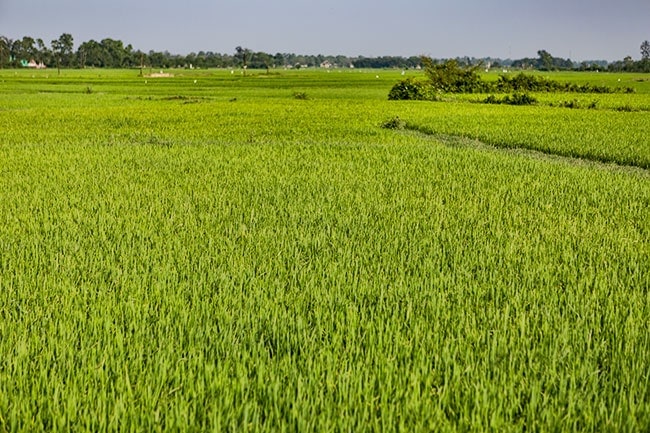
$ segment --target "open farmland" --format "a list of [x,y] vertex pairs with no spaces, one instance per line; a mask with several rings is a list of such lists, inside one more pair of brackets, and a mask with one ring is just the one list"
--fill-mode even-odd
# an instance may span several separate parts
[[[635,87],[635,94],[578,95],[586,101],[599,100],[594,109],[552,106],[575,95],[537,95],[537,106],[478,105],[476,95],[450,96],[439,102],[387,101],[388,90],[401,78],[400,71],[284,71],[243,76],[225,71],[182,71],[169,78],[140,78],[137,71],[0,72],[0,431],[613,431],[650,430],[650,82],[642,75],[588,74],[557,78]],[[379,127],[397,115],[407,127],[395,130]]]

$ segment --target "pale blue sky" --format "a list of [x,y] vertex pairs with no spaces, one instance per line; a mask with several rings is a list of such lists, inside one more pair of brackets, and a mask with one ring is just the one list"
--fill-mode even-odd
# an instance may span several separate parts
[[425,54],[435,57],[488,56],[507,58],[536,57],[537,50],[545,49],[555,56],[577,60],[618,60],[628,55],[639,59],[641,42],[650,38],[650,0],[552,0],[538,1],[504,0],[499,1],[469,0],[444,1],[436,0],[277,0],[273,1],[253,0],[240,1],[208,0],[0,0],[0,34],[16,39],[26,35],[42,38],[47,44],[64,32],[72,33],[76,45],[84,41],[109,37],[132,44],[135,49],[165,51],[180,54],[202,51],[231,53],[238,44],[257,51],[356,56],[400,55],[405,56]]

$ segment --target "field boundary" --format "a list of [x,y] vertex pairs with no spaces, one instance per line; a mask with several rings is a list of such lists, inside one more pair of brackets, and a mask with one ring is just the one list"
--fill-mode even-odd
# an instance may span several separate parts
[[641,166],[632,164],[623,164],[611,161],[604,161],[593,158],[563,155],[558,153],[544,151],[521,146],[503,145],[489,143],[473,138],[461,135],[446,134],[430,131],[415,125],[405,123],[403,128],[399,132],[433,140],[448,147],[457,147],[470,148],[481,150],[493,151],[526,157],[541,160],[559,162],[572,165],[593,168],[615,172],[632,173],[644,176],[650,176],[650,169]]

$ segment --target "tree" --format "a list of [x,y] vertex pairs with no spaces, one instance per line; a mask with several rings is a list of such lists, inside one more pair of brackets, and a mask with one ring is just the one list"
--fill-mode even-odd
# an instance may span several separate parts
[[242,66],[244,75],[246,74],[246,70],[248,66],[248,64],[252,57],[252,52],[250,49],[241,47],[242,46],[237,46],[235,50],[235,57]]
[[428,77],[433,88],[437,91],[456,93],[466,93],[481,92],[485,86],[481,81],[477,71],[481,66],[481,64],[470,67],[461,67],[457,60],[451,59],[437,65],[430,57],[423,56],[420,61],[424,67],[426,76]]
[[10,57],[10,51],[12,43],[12,40],[5,36],[0,36],[0,69],[2,69],[7,61]]
[[270,69],[274,64],[274,58],[267,53],[263,52],[259,52],[254,54],[255,61],[252,67],[257,68],[262,68],[266,69],[267,74],[269,73]]
[[36,41],[32,37],[24,36],[21,40],[15,41],[15,47],[16,51],[15,54],[18,60],[34,60],[37,55]]
[[552,70],[554,65],[554,61],[553,57],[550,53],[545,50],[539,50],[538,53],[540,65],[542,69],[548,71]]
[[634,62],[631,56],[627,55],[623,60],[623,62],[627,71],[631,71],[633,69],[634,63]]
[[169,63],[169,58],[165,54],[161,52],[157,52],[150,50],[148,54],[148,57],[151,67],[162,68],[168,67]]
[[63,33],[59,38],[51,42],[52,50],[56,59],[57,69],[60,75],[60,68],[62,63],[69,66],[69,58],[73,51],[73,36],[67,33]]
[[646,60],[650,59],[650,42],[646,39],[641,45],[640,47],[642,60]]
[[77,53],[78,58],[79,56],[81,68],[88,66],[93,67],[102,67],[107,66],[105,63],[105,53],[103,47],[96,41],[91,39],[91,40],[82,43],[79,47]]
[[114,68],[119,68],[131,65],[132,52],[133,50],[131,45],[124,46],[123,42],[120,40],[114,40],[110,38],[105,38],[100,43],[107,57],[107,66]]
[[38,38],[36,41],[37,48],[39,60],[40,62],[45,63],[49,60],[50,55],[50,51],[49,50],[42,39]]

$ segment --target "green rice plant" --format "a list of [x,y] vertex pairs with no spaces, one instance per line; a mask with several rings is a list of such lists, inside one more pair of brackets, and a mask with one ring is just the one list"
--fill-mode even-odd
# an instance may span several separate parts
[[[0,431],[314,431],[522,431],[646,431],[650,425],[650,340],[647,332],[650,274],[650,185],[646,168],[645,112],[561,109],[543,105],[518,107],[448,102],[423,103],[384,101],[395,76],[376,79],[376,74],[296,71],[286,75],[237,79],[224,70],[146,83],[128,71],[107,71],[92,80],[93,95],[67,91],[89,81],[91,71],[62,71],[62,81],[0,72],[0,222]],[[383,121],[396,118],[433,134],[419,134],[380,128]],[[598,150],[637,169],[583,162]],[[525,152],[506,152],[498,146],[533,148],[577,158],[545,158]],[[308,104],[286,96],[295,87],[316,95]],[[463,137],[476,138],[494,146],[452,145]],[[202,101],[189,105],[175,94]]]
[[416,129],[429,134],[444,134],[472,138],[498,147],[531,149],[546,153],[593,161],[640,167],[646,169],[650,167],[650,141],[645,131],[649,113],[640,111],[631,112],[603,110],[567,110],[546,106],[519,106],[446,103],[432,105],[425,111],[415,107],[402,106],[401,117]]

